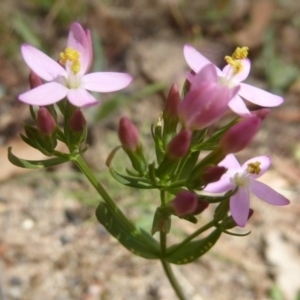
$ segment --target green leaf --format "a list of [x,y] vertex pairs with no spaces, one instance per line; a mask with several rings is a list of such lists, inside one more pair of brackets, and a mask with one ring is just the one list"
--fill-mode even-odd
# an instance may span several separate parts
[[154,189],[155,187],[146,179],[139,177],[133,177],[125,175],[123,175],[114,170],[111,166],[109,169],[110,173],[115,180],[124,185],[136,188],[143,189]]
[[178,244],[171,246],[167,251],[167,255],[164,259],[169,262],[175,264],[186,264],[194,261],[203,255],[212,248],[217,241],[220,237],[223,232],[216,228],[213,232],[206,237],[200,240],[195,241],[191,241],[182,245]]
[[96,216],[99,222],[106,228],[108,232],[118,240],[123,246],[136,255],[144,258],[151,259],[160,259],[160,252],[158,242],[154,239],[145,231],[134,226],[125,219],[119,217],[118,212],[113,210],[104,202],[100,202],[97,208],[96,212]]
[[60,158],[58,157],[46,160],[37,160],[35,161],[31,160],[27,160],[19,158],[12,153],[12,149],[10,146],[8,149],[8,160],[14,165],[22,168],[31,169],[40,169],[55,166],[66,162],[70,160],[65,158]]

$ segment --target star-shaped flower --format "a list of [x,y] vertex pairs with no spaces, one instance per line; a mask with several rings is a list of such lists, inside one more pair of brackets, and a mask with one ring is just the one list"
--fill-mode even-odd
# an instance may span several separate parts
[[119,90],[125,88],[132,81],[132,77],[126,73],[108,72],[98,72],[86,74],[92,62],[93,56],[91,36],[89,30],[85,31],[79,23],[72,23],[68,38],[67,47],[60,55],[59,61],[57,62],[33,46],[26,44],[22,45],[21,50],[24,59],[30,69],[47,82],[29,91],[19,95],[19,100],[28,104],[42,106],[53,104],[61,100],[66,97],[74,106],[81,107],[90,106],[99,103],[88,91],[101,92],[110,92]]
[[[257,105],[267,107],[273,107],[278,106],[284,102],[283,98],[242,82],[248,77],[251,67],[251,63],[249,59],[247,59],[248,51],[248,47],[244,47],[240,48],[237,48],[231,57],[226,55],[225,59],[228,64],[221,70],[215,65],[219,79],[219,84],[230,86],[228,87],[240,86],[240,89],[238,93],[229,103],[229,107],[235,112],[240,115],[249,114],[249,111],[242,99],[243,98]],[[212,63],[211,62],[190,45],[184,45],[184,55],[187,63],[192,70],[197,73],[205,66]]]
[[205,189],[206,192],[219,193],[226,192],[237,188],[237,192],[230,198],[230,210],[233,218],[237,225],[241,227],[245,226],[248,219],[250,204],[250,192],[252,192],[255,196],[268,203],[273,205],[280,206],[286,205],[290,203],[288,199],[271,188],[262,182],[255,180],[264,174],[270,166],[271,162],[270,158],[267,156],[261,156],[253,158],[247,161],[241,166],[233,154],[228,154],[225,159],[218,164],[228,169],[228,171],[223,175],[219,181],[209,184]]

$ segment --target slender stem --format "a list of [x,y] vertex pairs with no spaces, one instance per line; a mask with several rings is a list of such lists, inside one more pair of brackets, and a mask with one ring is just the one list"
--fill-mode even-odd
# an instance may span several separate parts
[[175,247],[167,254],[171,255],[169,254],[176,252],[178,250],[187,243],[196,237],[200,234],[207,230],[215,225],[215,220],[212,220],[212,221],[208,223],[202,227],[200,228],[190,235],[179,244]]
[[161,260],[162,265],[166,275],[176,294],[180,300],[186,300],[186,299],[181,288],[178,283],[176,279],[169,263],[163,260]]

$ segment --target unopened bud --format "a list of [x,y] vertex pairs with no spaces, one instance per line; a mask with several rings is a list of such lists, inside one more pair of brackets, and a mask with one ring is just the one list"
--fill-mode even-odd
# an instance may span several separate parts
[[41,78],[35,73],[32,70],[29,75],[29,80],[30,88],[33,89],[43,84],[43,82]]
[[48,136],[51,136],[55,130],[56,126],[56,123],[53,116],[51,114],[46,107],[42,107],[38,110],[37,119],[37,126],[41,133]]
[[185,155],[188,151],[190,146],[192,134],[190,130],[186,129],[177,134],[171,141],[168,145],[167,148],[166,152],[168,157],[175,160],[179,159],[185,156]]
[[209,184],[210,183],[218,181],[222,176],[224,174],[227,172],[227,168],[226,168],[222,166],[210,166],[206,168],[205,168],[203,172],[202,179],[203,186],[205,186]]
[[197,205],[194,211],[193,210],[193,215],[197,215],[201,213],[209,206],[209,202],[208,202],[204,200],[198,199]]
[[182,191],[177,194],[177,195],[169,204],[173,209],[174,210],[174,214],[178,216],[178,217],[182,217],[186,215],[193,214],[194,212],[197,208],[198,202],[197,195],[191,192],[187,191]]
[[139,134],[137,129],[131,121],[126,117],[122,117],[120,120],[119,125],[118,135],[121,143],[124,149],[134,151],[136,151],[140,144]]
[[169,92],[165,105],[164,112],[163,111],[164,118],[168,118],[177,119],[178,117],[178,109],[180,102],[180,96],[178,88],[176,84],[173,84]]
[[77,109],[73,114],[71,118],[70,119],[70,127],[73,131],[77,133],[79,132],[83,132],[86,128],[87,123],[85,118],[81,110],[79,109]]
[[250,117],[246,117],[239,122],[232,126],[222,137],[219,145],[222,150],[224,154],[236,153],[242,150],[249,145],[255,135],[258,131],[260,127],[262,120],[259,116],[251,116]]
[[254,111],[252,111],[251,114],[258,117],[262,120],[263,120],[269,115],[270,111],[270,109],[264,108]]

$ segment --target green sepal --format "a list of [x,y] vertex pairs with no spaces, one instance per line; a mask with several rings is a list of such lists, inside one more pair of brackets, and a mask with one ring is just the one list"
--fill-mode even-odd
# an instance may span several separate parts
[[46,168],[58,165],[66,162],[70,159],[58,157],[46,160],[37,160],[35,161],[31,160],[27,160],[19,158],[12,153],[12,147],[8,147],[8,160],[14,165],[18,167],[29,169],[39,169]]
[[160,231],[159,232],[169,233],[171,228],[171,219],[172,209],[169,207],[165,207],[157,207],[157,209],[156,209],[153,221],[151,233],[153,236],[156,232]]
[[[155,147],[156,156],[157,160],[157,163],[160,164],[164,156],[165,152],[165,151],[162,139],[161,138],[161,133],[156,132],[158,131],[156,127],[158,127],[153,125],[152,124],[151,129],[152,137],[154,141]],[[160,135],[157,135],[158,134]]]
[[188,215],[180,218],[188,221],[194,224],[195,224],[199,221],[198,220],[195,216],[191,215]]
[[225,199],[221,202],[220,203],[217,207],[214,213],[214,219],[217,221],[224,220],[222,219],[226,218],[229,210],[229,198],[228,198],[226,199]]
[[169,262],[175,264],[186,264],[194,261],[203,255],[207,252],[213,247],[220,237],[223,232],[217,228],[211,233],[206,237],[200,240],[195,241],[191,241],[181,246],[178,244],[172,246],[168,248],[166,257],[163,258]]
[[34,121],[35,123],[37,119],[35,111],[32,105],[30,105],[29,108],[31,116]]
[[105,202],[100,202],[96,210],[96,216],[99,222],[106,228],[109,233],[113,236],[126,248],[134,254],[141,257],[149,259],[156,259],[160,258],[160,254],[159,245],[157,241],[153,238],[145,231],[139,228],[135,227],[132,223],[126,222],[126,219],[121,218],[118,215],[118,211],[112,210]]
[[201,142],[197,144],[192,147],[193,151],[201,151],[199,150],[209,151],[214,150],[219,143],[220,140],[226,131],[228,130],[234,125],[238,122],[239,118],[240,117],[236,118],[225,126],[223,127],[212,135],[211,137],[204,142]]
[[147,179],[139,177],[134,177],[121,174],[116,171],[111,167],[109,169],[110,173],[115,180],[124,185],[136,188],[143,189],[151,189],[155,188]]

